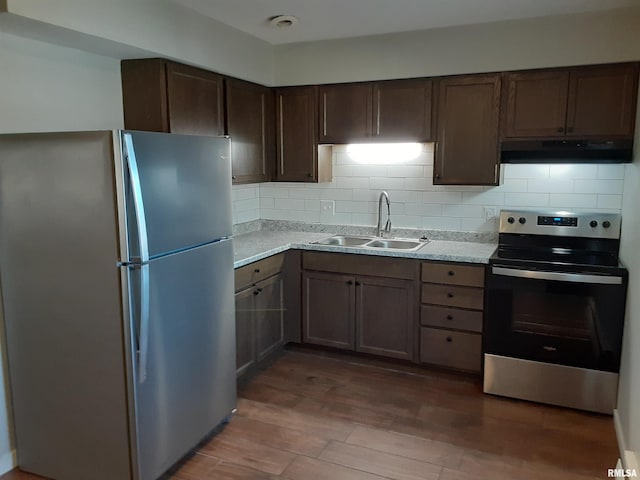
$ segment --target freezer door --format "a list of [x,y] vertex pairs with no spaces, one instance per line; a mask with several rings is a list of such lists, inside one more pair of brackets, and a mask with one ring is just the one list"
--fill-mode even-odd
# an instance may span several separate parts
[[[232,239],[211,244],[152,260],[145,266],[129,267],[133,348],[139,352],[134,358],[134,370],[133,383],[137,429],[137,454],[140,480],[154,480],[190,450],[217,425],[229,415],[236,404],[235,359],[235,321],[234,317]],[[148,319],[137,319],[141,300],[148,298]],[[136,290],[144,289],[145,281],[140,281],[148,274],[148,295]]]
[[125,192],[129,231],[129,249],[131,257],[143,257],[145,252],[140,252],[140,245],[146,241],[150,258],[204,244],[216,239],[228,237],[232,235],[231,202],[231,168],[228,138],[181,135],[132,131],[122,131],[122,139],[126,173]]

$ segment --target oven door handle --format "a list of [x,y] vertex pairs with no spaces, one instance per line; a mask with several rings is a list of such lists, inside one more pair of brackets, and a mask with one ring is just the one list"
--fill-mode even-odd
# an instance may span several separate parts
[[529,279],[535,279],[557,281],[592,284],[619,285],[623,284],[623,278],[619,276],[610,276],[587,274],[578,274],[558,272],[524,270],[500,267],[493,266],[491,272],[496,275],[506,276]]

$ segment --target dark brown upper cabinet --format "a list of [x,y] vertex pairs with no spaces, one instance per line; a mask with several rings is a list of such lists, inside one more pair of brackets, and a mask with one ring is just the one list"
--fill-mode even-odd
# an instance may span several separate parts
[[323,85],[318,87],[319,109],[319,143],[347,143],[371,138],[372,128],[372,84],[352,83],[354,84],[345,84]]
[[142,60],[124,60],[121,65],[125,128],[131,129],[175,133],[218,136],[224,134],[223,99],[223,78],[218,74],[160,59],[146,59]]
[[275,180],[280,181],[303,182],[325,182],[331,180],[331,155],[323,149],[319,151],[318,144],[318,129],[317,86],[305,86],[303,87],[288,87],[276,89],[276,138],[277,152]]
[[401,80],[378,82],[373,85],[373,122],[372,135],[375,139],[387,141],[398,141],[429,142],[434,140],[432,112],[433,81],[425,79],[417,80]]
[[265,182],[270,180],[271,167],[275,160],[275,129],[274,94],[271,88],[231,78],[227,78],[225,92],[226,102],[226,130],[231,139],[232,177],[234,184]]
[[507,139],[536,138],[633,137],[634,111],[637,88],[638,69],[637,64],[619,64],[613,65],[509,73],[505,74],[505,92],[503,102],[503,137]]
[[497,185],[499,181],[499,161],[498,142],[501,80],[500,74],[460,76],[440,80],[438,84],[438,105],[437,138],[434,167],[434,184],[451,185]]
[[365,83],[322,85],[318,87],[319,105],[319,143],[339,143],[383,141],[421,141],[425,142],[433,140],[432,123],[432,98],[433,84],[430,79],[400,80]]

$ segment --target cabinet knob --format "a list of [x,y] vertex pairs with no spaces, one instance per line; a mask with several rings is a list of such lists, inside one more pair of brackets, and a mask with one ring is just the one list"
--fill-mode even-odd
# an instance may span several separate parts
[[441,179],[441,175],[440,174],[436,174],[435,177],[436,180],[440,180]]
[[557,130],[558,133],[563,133],[564,131],[564,127],[558,127]]
[[447,292],[447,297],[449,298],[453,298],[454,296],[454,294],[450,292],[448,294]]
[[236,178],[236,177],[234,174],[231,178],[233,179],[231,180],[235,180]]
[[264,290],[262,288],[257,288],[258,293],[260,293]]
[[451,342],[453,341],[452,337],[448,336],[447,338],[446,336],[446,341],[450,343]]
[[253,295],[255,296],[259,295],[260,292],[258,290],[254,290]]
[[449,270],[451,271],[448,271],[448,275],[450,276],[454,276],[455,274],[455,272],[453,270]]
[[255,274],[256,273],[260,273],[260,269],[259,268],[255,268],[257,269],[254,269]]
[[447,315],[446,319],[449,320],[453,320],[453,316],[451,315]]
[[313,174],[312,173],[308,173],[307,176],[309,178],[313,178]]

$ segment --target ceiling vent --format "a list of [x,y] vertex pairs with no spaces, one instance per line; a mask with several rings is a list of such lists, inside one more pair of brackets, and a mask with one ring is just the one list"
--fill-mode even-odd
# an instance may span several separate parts
[[270,25],[275,28],[288,28],[296,25],[299,21],[298,17],[291,15],[278,15],[270,18],[269,21]]

